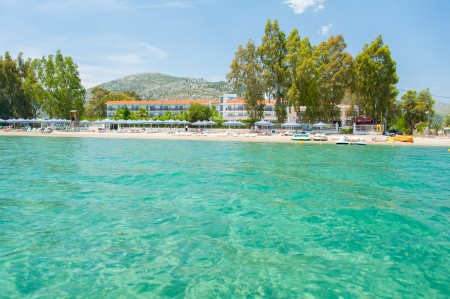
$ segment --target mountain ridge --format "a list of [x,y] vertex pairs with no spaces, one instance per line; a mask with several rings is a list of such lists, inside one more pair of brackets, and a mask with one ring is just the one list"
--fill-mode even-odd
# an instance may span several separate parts
[[[232,93],[232,88],[226,81],[210,82],[201,78],[199,79],[187,77],[180,77],[159,73],[139,73],[113,80],[97,85],[115,92],[122,92],[126,90],[132,90],[137,92],[143,100],[160,100],[183,99],[217,99],[225,93]],[[88,91],[87,102],[92,95],[92,87]]]

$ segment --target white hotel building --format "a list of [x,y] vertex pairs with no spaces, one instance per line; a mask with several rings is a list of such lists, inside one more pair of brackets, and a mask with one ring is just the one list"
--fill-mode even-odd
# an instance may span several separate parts
[[[106,102],[107,108],[107,118],[114,118],[117,109],[124,109],[126,107],[133,112],[137,112],[141,107],[147,110],[150,118],[157,116],[162,116],[168,112],[172,112],[173,114],[177,114],[181,111],[187,111],[192,103],[198,103],[202,105],[207,105],[211,107],[216,107],[216,110],[222,115],[224,120],[243,120],[248,118],[248,114],[244,106],[244,100],[235,94],[226,94],[220,98],[220,100],[155,100],[133,101],[110,101]],[[266,100],[265,103],[264,119],[268,121],[275,121],[276,117],[274,108],[275,102],[273,101]]]

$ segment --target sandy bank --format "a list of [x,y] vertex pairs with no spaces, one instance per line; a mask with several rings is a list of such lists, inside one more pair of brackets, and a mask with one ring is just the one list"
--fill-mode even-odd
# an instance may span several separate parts
[[[192,133],[183,133],[179,134],[175,133],[147,133],[143,132],[137,133],[98,132],[63,132],[55,131],[51,133],[29,132],[13,131],[7,132],[0,129],[0,136],[33,136],[53,138],[56,137],[64,137],[75,138],[79,137],[86,138],[125,138],[148,139],[181,140],[198,140],[221,141],[257,142],[287,142],[291,143],[299,141],[292,141],[290,136],[283,136],[278,134],[269,136],[263,136],[250,133],[230,135],[222,132],[218,133],[210,133],[206,135],[199,135]],[[393,142],[376,142],[372,140],[372,136],[367,135],[359,136],[348,135],[352,138],[359,138],[369,145],[392,145],[392,144],[404,146],[435,146],[450,147],[450,137],[414,137],[414,143]],[[317,141],[305,141],[302,143],[321,144],[334,144],[343,135],[328,135],[328,141],[319,142]]]

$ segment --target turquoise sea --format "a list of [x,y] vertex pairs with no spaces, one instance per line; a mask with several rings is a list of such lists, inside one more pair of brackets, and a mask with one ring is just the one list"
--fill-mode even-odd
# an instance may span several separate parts
[[325,145],[152,140],[24,137],[0,137],[0,297],[11,298],[294,298],[447,298],[450,294],[450,156],[447,148],[433,147],[368,146],[364,147]]

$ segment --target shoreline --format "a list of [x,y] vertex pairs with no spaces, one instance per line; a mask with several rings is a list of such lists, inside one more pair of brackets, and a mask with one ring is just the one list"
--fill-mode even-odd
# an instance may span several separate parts
[[[110,138],[133,139],[176,140],[196,140],[219,141],[251,142],[276,143],[298,143],[300,142],[291,140],[291,136],[285,136],[278,134],[267,136],[252,134],[238,134],[237,136],[227,135],[223,133],[210,133],[206,135],[202,135],[181,133],[182,134],[164,132],[152,133],[141,132],[137,133],[99,132],[66,132],[54,131],[50,133],[15,131],[0,131],[0,136],[14,136],[68,138]],[[389,142],[385,141],[379,142],[372,141],[372,135],[347,135],[328,135],[328,141],[301,141],[305,144],[335,144],[337,140],[344,136],[355,138],[359,138],[368,145],[389,145],[412,146],[433,146],[450,147],[450,137],[418,137],[414,136],[414,143],[396,142]]]

